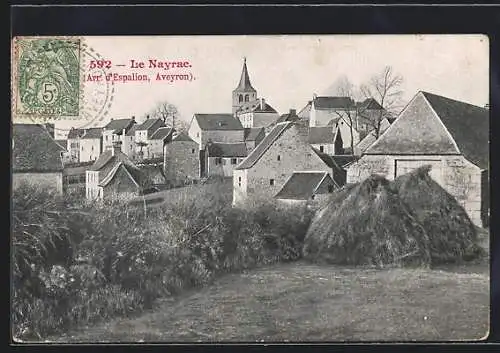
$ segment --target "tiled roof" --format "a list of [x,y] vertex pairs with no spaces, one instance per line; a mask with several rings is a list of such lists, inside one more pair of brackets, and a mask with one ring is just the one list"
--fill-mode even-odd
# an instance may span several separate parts
[[102,137],[102,133],[103,129],[101,128],[87,128],[89,129],[84,129],[84,134],[80,136],[83,139],[98,139]]
[[347,109],[354,108],[355,104],[353,100],[349,97],[341,97],[323,96],[319,96],[315,98],[314,97],[313,101],[315,109],[321,110],[342,109]]
[[334,128],[326,126],[328,127],[310,127],[309,130],[309,143],[312,144],[333,144],[334,142],[334,134],[333,129]]
[[241,75],[239,83],[235,90],[235,91],[239,91],[256,92],[256,91],[251,84],[246,63],[246,59],[244,59],[244,61]]
[[63,170],[63,166],[61,154],[65,149],[56,142],[49,133],[42,125],[34,124],[13,124],[13,132],[12,137],[13,141],[12,154],[12,168],[13,172],[57,172]]
[[184,141],[195,142],[190,136],[183,132],[182,132],[175,136],[173,137],[172,141]]
[[124,163],[130,165],[135,166],[134,164],[127,155],[120,151],[116,151],[115,155],[113,155],[111,150],[107,150],[99,156],[99,157],[94,163],[88,170],[96,171],[100,171],[104,168],[111,163],[115,163],[116,161]]
[[248,169],[252,167],[264,154],[275,141],[288,129],[295,124],[291,122],[285,122],[276,125],[264,138],[256,147],[235,169],[241,170],[242,169]]
[[388,129],[381,135],[379,139],[366,150],[364,154],[402,154],[417,155],[434,154],[438,155],[457,154],[463,154],[465,158],[479,167],[485,169],[489,168],[489,111],[486,109],[426,92],[419,92],[410,102]]
[[220,113],[222,114],[195,114],[194,116],[201,130],[243,130],[243,127],[240,121],[231,114]]
[[277,113],[277,111],[265,101],[263,102],[263,106],[261,109],[261,104],[260,99],[256,99],[256,100],[242,104],[240,108],[237,111],[237,113],[242,113],[249,112],[260,113],[258,112],[265,113]]
[[317,189],[325,180],[333,185],[335,184],[327,172],[294,172],[290,178],[285,183],[279,192],[274,197],[278,199],[303,200],[308,200],[314,195]]
[[124,128],[128,131],[132,124],[134,124],[134,119],[114,119],[116,120],[112,120],[103,128],[107,130],[113,130],[115,134],[116,133],[121,133]]
[[163,140],[168,137],[173,133],[173,129],[169,127],[160,127],[151,135],[150,139],[153,140]]
[[258,127],[260,128],[245,128],[244,131],[244,137],[245,141],[256,141],[257,137],[262,133],[263,135],[265,130],[263,127]]
[[246,157],[248,155],[245,143],[208,143],[207,148],[209,157]]
[[141,124],[140,124],[136,127],[136,131],[142,131],[146,130],[148,132],[148,136],[149,136],[154,133],[157,128],[166,126],[162,120],[163,119],[155,118],[150,118],[152,119],[147,119]]

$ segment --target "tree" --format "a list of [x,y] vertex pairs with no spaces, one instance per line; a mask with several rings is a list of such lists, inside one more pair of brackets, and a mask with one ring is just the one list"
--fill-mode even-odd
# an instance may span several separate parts
[[391,66],[386,66],[380,73],[373,76],[368,83],[361,86],[361,92],[364,97],[374,99],[379,103],[382,108],[378,110],[376,114],[372,116],[368,119],[367,123],[370,124],[376,138],[380,136],[381,125],[384,118],[389,114],[397,113],[396,110],[400,108],[401,97],[403,92],[400,87],[403,83],[403,77],[399,74],[395,74]]
[[180,114],[176,106],[166,101],[159,102],[150,112],[149,115],[152,118],[158,118],[162,119],[167,126],[172,127],[178,132],[185,131],[189,128],[189,124],[185,121],[180,118]]
[[354,106],[345,107],[345,110],[341,111],[335,111],[339,118],[345,121],[349,128],[350,134],[350,143],[351,153],[355,152],[354,151],[354,129],[357,124],[356,119],[357,119],[355,107],[356,102],[356,98],[355,87],[345,75],[338,78],[335,83],[331,86],[333,91],[335,95],[342,97],[347,97],[351,99],[354,105]]

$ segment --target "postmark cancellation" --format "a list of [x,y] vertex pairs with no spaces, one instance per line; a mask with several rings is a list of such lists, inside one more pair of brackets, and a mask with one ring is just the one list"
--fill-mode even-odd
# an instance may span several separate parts
[[27,116],[79,116],[80,80],[80,52],[81,44],[79,38],[38,38],[15,38],[13,42],[13,96],[16,114]]

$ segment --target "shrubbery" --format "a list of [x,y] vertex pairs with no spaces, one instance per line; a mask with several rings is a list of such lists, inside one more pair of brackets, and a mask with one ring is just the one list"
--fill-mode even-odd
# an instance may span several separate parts
[[49,193],[26,186],[17,189],[13,196],[13,274],[12,323],[15,337],[23,339],[38,339],[73,327],[118,315],[127,315],[150,307],[157,297],[176,294],[186,289],[205,285],[221,274],[281,261],[300,259],[303,240],[311,216],[302,210],[282,210],[272,203],[259,203],[244,209],[231,208],[230,195],[218,183],[203,187],[194,187],[188,192],[179,194],[160,207],[147,209],[117,201],[97,205],[70,198],[63,199]]

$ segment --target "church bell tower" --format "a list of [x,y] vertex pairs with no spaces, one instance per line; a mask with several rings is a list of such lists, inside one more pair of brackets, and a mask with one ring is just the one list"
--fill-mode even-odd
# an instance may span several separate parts
[[237,111],[244,103],[253,101],[257,99],[257,91],[252,87],[249,76],[246,63],[246,58],[244,58],[243,66],[241,75],[239,83],[235,90],[233,90],[232,95],[232,112],[235,116]]

